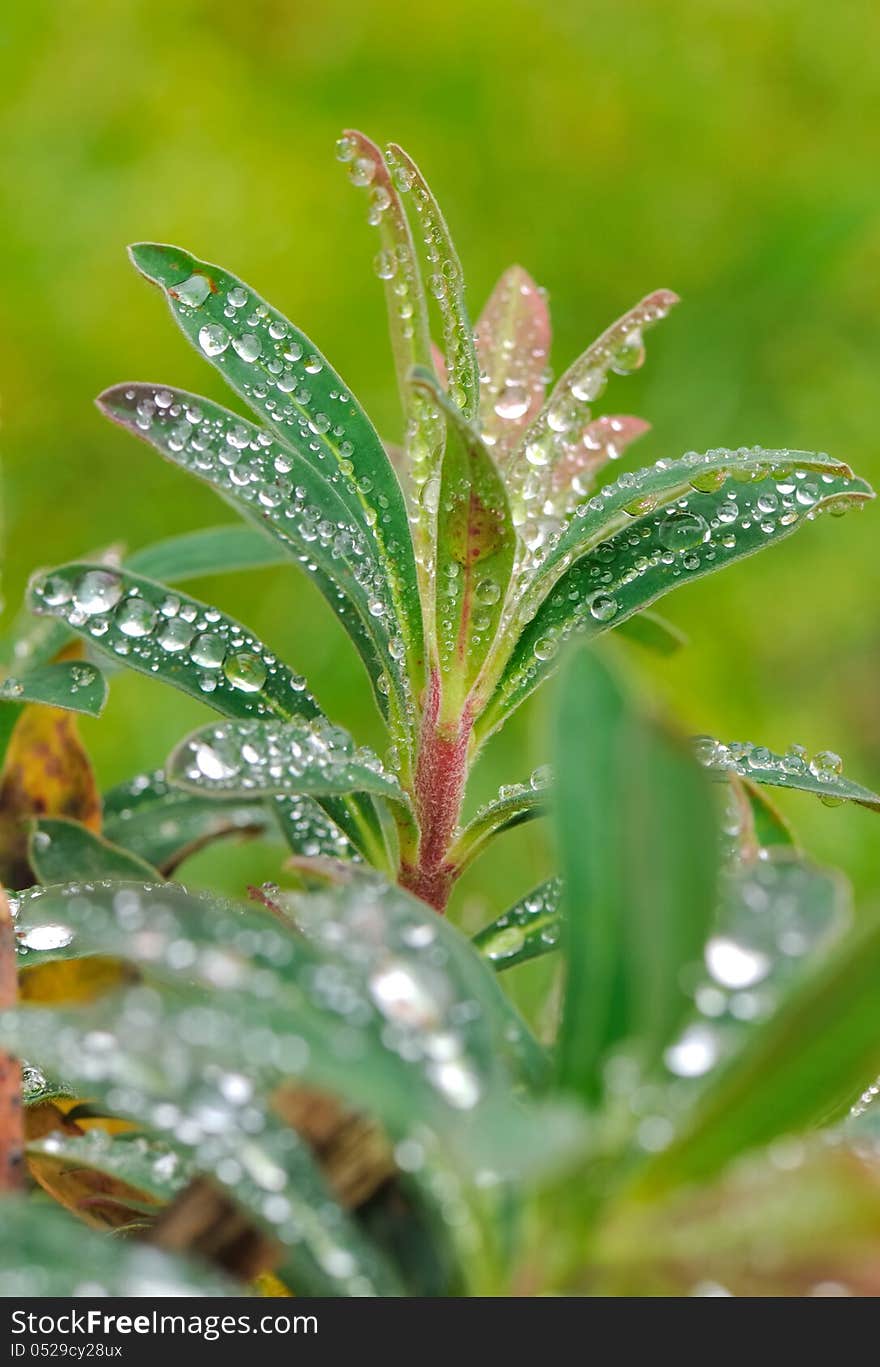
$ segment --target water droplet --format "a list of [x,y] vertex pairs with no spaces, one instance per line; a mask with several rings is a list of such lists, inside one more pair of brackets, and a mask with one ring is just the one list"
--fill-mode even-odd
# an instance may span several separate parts
[[223,353],[229,345],[230,337],[226,328],[219,324],[205,324],[200,330],[198,336],[199,346],[208,357],[214,357]]
[[377,276],[383,280],[389,280],[393,278],[397,272],[398,266],[397,260],[393,252],[387,250],[383,250],[378,253],[374,259],[374,269]]
[[497,582],[491,579],[485,579],[477,583],[475,590],[475,597],[477,602],[485,606],[493,605],[499,601],[501,594],[500,586]]
[[171,618],[162,628],[157,638],[161,647],[170,653],[176,653],[186,650],[189,646],[193,637],[193,628],[181,619]]
[[226,654],[226,647],[224,641],[219,637],[209,632],[198,636],[193,644],[190,654],[192,661],[201,668],[213,670],[221,667]]
[[229,762],[212,746],[206,743],[202,743],[197,746],[195,753],[195,762],[199,771],[210,780],[222,780],[234,777],[238,771],[237,767]]
[[840,756],[834,752],[826,750],[818,752],[810,761],[809,766],[810,771],[815,777],[823,779],[834,779],[843,773],[843,762]]
[[141,598],[129,598],[118,607],[115,616],[115,623],[119,630],[128,637],[137,638],[146,636],[151,633],[157,622],[157,613],[151,605]]
[[698,1077],[709,1071],[718,1059],[718,1041],[713,1031],[707,1025],[695,1024],[688,1027],[679,1039],[665,1051],[664,1059],[671,1072],[682,1077]]
[[201,306],[212,292],[209,280],[203,274],[195,273],[186,280],[173,288],[170,292],[177,300],[188,307],[197,308]]
[[659,542],[667,551],[680,552],[691,550],[709,538],[709,527],[704,518],[698,514],[682,510],[668,512],[661,522],[658,531]]
[[494,404],[494,412],[501,418],[507,420],[517,420],[526,414],[530,405],[530,400],[528,392],[522,384],[512,381],[507,383],[498,396]]
[[761,981],[771,969],[771,961],[768,955],[757,949],[740,944],[728,937],[719,935],[710,938],[705,949],[706,966],[714,979],[723,986],[735,990],[750,987]]
[[604,593],[597,593],[590,598],[589,603],[590,614],[595,619],[601,622],[609,621],[616,614],[618,606],[616,599],[612,596]]
[[252,363],[261,355],[262,347],[260,339],[255,333],[246,333],[232,338],[232,345],[235,351],[242,360],[248,363]]
[[107,571],[97,570],[87,572],[76,583],[73,594],[74,603],[81,611],[89,615],[108,611],[118,603],[122,595],[122,585],[119,577]]
[[21,935],[18,940],[19,944],[25,948],[40,951],[49,951],[63,948],[70,944],[74,937],[74,932],[67,926],[59,924],[44,924],[30,928]]
[[260,657],[250,652],[242,651],[227,656],[223,663],[223,672],[227,680],[234,688],[247,693],[259,692],[265,683],[267,676],[267,669]]

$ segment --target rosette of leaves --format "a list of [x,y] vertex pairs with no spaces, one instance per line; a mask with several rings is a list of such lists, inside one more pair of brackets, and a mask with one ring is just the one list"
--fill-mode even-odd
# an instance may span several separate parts
[[[46,629],[18,661],[4,688],[10,706],[66,686],[54,657],[70,631],[85,639],[89,651],[183,689],[216,710],[223,719],[181,744],[155,790],[132,807],[128,826],[109,809],[112,845],[130,833],[134,855],[160,869],[177,867],[179,850],[233,824],[278,823],[297,858],[364,861],[441,911],[461,870],[501,831],[540,812],[547,795],[527,788],[461,825],[468,778],[483,743],[552,672],[567,638],[619,631],[666,651],[680,638],[651,608],[662,594],[779,541],[821,514],[863,505],[872,492],[845,464],[822,453],[759,448],[691,453],[608,479],[608,468],[647,427],[643,420],[601,408],[608,383],[642,365],[645,334],[677,301],[667,289],[653,292],[627,311],[548,387],[549,320],[545,295],[519,266],[504,273],[475,325],[469,320],[459,259],[437,202],[412,160],[395,145],[384,154],[361,133],[346,133],[337,148],[355,186],[363,188],[380,241],[374,267],[385,288],[403,420],[398,442],[384,443],[348,385],[301,330],[234,275],[174,247],[143,243],[130,249],[135,266],[162,291],[177,326],[228,384],[241,412],[163,384],[116,384],[98,399],[101,411],[231,503],[243,522],[162,543],[121,561],[88,560],[39,573],[28,598]],[[328,720],[300,676],[242,624],[177,587],[187,575],[270,563],[290,559],[313,579],[351,638],[389,730],[390,754],[382,761]],[[847,796],[832,763],[818,776],[794,759],[749,766],[748,781],[807,786],[831,798]],[[151,837],[161,801],[171,804],[187,835],[176,854]],[[40,832],[46,866],[51,840],[79,836],[94,872],[97,852],[81,832]],[[718,768],[733,770],[740,759],[717,752]]]

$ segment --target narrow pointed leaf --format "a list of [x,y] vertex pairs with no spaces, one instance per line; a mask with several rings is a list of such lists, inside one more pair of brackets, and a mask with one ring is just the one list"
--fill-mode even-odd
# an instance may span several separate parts
[[94,716],[99,716],[105,703],[108,689],[106,681],[97,668],[90,664],[77,661],[65,661],[39,667],[17,675],[7,675],[0,684],[0,702],[17,703],[35,703]]
[[460,870],[468,866],[495,836],[516,826],[544,815],[548,811],[550,775],[544,768],[535,771],[528,784],[510,785],[501,789],[497,798],[480,809],[460,833],[449,853],[449,860]]
[[80,822],[63,818],[42,818],[33,822],[28,849],[28,860],[40,883],[48,884],[77,879],[89,880],[111,878],[141,878],[157,882],[160,875],[149,863],[91,830]]
[[447,224],[433,193],[413,160],[399,145],[391,143],[386,158],[393,177],[410,187],[405,203],[417,222],[433,268],[429,281],[431,294],[437,303],[443,323],[443,350],[449,397],[468,421],[474,421],[478,413],[480,394],[479,372],[472,328],[465,301],[462,267]]
[[502,467],[524,431],[542,408],[545,390],[545,374],[549,355],[551,331],[546,296],[522,267],[512,266],[500,277],[476,325],[475,340],[482,377],[480,414],[483,436],[495,459]]
[[880,812],[880,795],[844,777],[840,757],[829,751],[819,752],[811,759],[801,746],[794,746],[784,754],[773,753],[767,747],[746,742],[719,742],[710,737],[698,737],[695,747],[698,759],[713,776],[723,779],[735,775],[752,783],[813,793],[829,806],[848,801]]
[[443,678],[443,707],[459,709],[492,644],[502,612],[514,562],[516,542],[502,478],[474,428],[467,423],[424,372],[419,372],[412,381],[436,402],[447,419],[447,441],[440,486],[437,532],[436,614],[441,674]]
[[640,367],[644,359],[643,333],[645,329],[665,317],[679,300],[670,290],[660,290],[646,297],[618,320],[571,365],[558,380],[546,404],[526,431],[510,462],[508,480],[517,523],[535,513],[540,518],[542,506],[553,493],[553,468],[570,460],[572,447],[580,449],[584,430],[591,421],[593,403],[604,390],[609,373],[627,374]]
[[406,468],[403,481],[409,503],[421,595],[428,618],[425,625],[430,637],[432,626],[428,609],[433,567],[433,528],[436,514],[428,491],[435,490],[443,451],[444,425],[435,405],[411,386],[409,379],[413,367],[431,368],[433,362],[425,291],[409,224],[398,186],[379,148],[359,131],[347,130],[338,144],[339,156],[348,166],[353,185],[370,190],[370,222],[379,229],[381,248],[374,262],[377,273],[383,281],[394,360],[405,421]]
[[[633,516],[621,511],[629,524],[598,542],[594,549],[566,569],[518,637],[489,705],[476,730],[483,740],[553,671],[560,644],[573,634],[591,636],[619,626],[665,593],[778,542],[824,511],[839,512],[860,505],[874,496],[867,483],[830,472],[796,486],[807,503],[798,503],[796,494],[781,496],[793,499],[793,507],[783,507],[778,480],[772,477],[724,486],[713,492],[693,492],[687,496],[687,511],[659,512]],[[779,515],[762,514],[759,502],[774,499]]]
[[294,674],[242,625],[204,603],[138,575],[84,563],[66,565],[34,580],[30,592],[31,610],[63,619],[98,650],[136,670],[170,684],[230,716],[319,716],[320,710],[300,677]]
[[562,931],[561,909],[563,894],[562,881],[558,878],[551,878],[537,887],[473,937],[473,945],[498,971],[509,968],[556,950],[560,942]]
[[565,948],[568,972],[558,1054],[561,1085],[593,1099],[600,1093],[601,1064],[610,1047],[628,1038],[645,1064],[652,1064],[688,1004],[681,982],[682,971],[700,956],[714,906],[718,832],[703,776],[683,744],[644,718],[614,673],[594,655],[582,650],[572,656],[562,683],[556,734],[556,803],[561,872],[565,882]]
[[189,857],[216,840],[272,835],[273,825],[271,809],[261,801],[229,801],[187,793],[169,785],[163,771],[137,776],[104,794],[104,834],[106,838],[168,877]]
[[373,586],[388,594],[404,641],[416,690],[422,661],[422,623],[412,542],[401,488],[376,431],[346,385],[304,334],[231,274],[174,248],[157,244],[139,244],[130,250],[137,269],[165,291],[175,321],[194,346],[211,361],[231,386],[286,445],[294,449],[335,483],[355,525],[371,533],[382,566],[383,582]]
[[365,747],[357,747],[348,733],[320,718],[309,722],[289,722],[285,724],[261,721],[214,724],[196,731],[176,748],[169,760],[166,773],[170,782],[191,791],[241,797],[269,797],[288,794],[340,795],[355,792],[368,792],[400,802],[406,801],[397,779],[385,769],[379,757]]
[[[382,710],[387,712],[389,694],[397,699],[397,728],[402,728],[407,717],[408,683],[400,662],[406,654],[373,531],[359,507],[353,515],[342,477],[324,457],[323,465],[287,446],[281,439],[216,404],[182,391],[131,383],[107,390],[97,402],[105,415],[148,442],[166,458],[211,485],[267,535],[279,543],[314,581],[356,644],[375,685],[382,675],[386,688],[375,690]],[[254,537],[260,533],[244,527],[238,533]]]
[[139,549],[125,557],[126,569],[160,582],[178,582],[187,578],[226,573],[277,565],[286,562],[285,553],[261,530],[233,523],[227,525],[202,529],[172,537]]
[[635,473],[627,472],[592,498],[579,503],[574,514],[547,544],[540,565],[525,577],[521,620],[528,620],[568,567],[599,546],[612,543],[619,532],[645,540],[655,528],[658,551],[678,557],[686,570],[688,555],[711,553],[715,542],[735,541],[755,524],[766,540],[779,527],[792,526],[853,479],[850,467],[823,454],[758,448],[747,451],[714,450],[703,454],[692,453],[676,461],[662,460]]

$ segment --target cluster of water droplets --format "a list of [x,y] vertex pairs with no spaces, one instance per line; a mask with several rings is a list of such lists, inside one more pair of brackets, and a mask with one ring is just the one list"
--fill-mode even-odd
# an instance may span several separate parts
[[559,379],[543,409],[529,427],[515,451],[505,472],[515,524],[525,549],[533,556],[559,527],[571,502],[571,491],[581,495],[588,493],[595,472],[603,458],[615,458],[637,432],[621,428],[617,434],[607,423],[598,427],[593,420],[592,404],[602,395],[610,372],[626,375],[640,368],[644,360],[643,330],[665,317],[677,299],[670,291],[659,291],[645,299],[608,329]]
[[683,1080],[703,1078],[741,1045],[744,1029],[771,1016],[795,980],[799,977],[806,962],[845,928],[849,915],[836,877],[812,868],[793,857],[770,857],[765,851],[763,857],[741,864],[734,863],[725,871],[715,929],[706,942],[702,972],[696,971],[689,986],[696,1008],[693,1018],[665,1053],[665,1062],[672,1076]]
[[203,729],[184,743],[171,760],[172,778],[212,791],[269,794],[313,792],[335,793],[369,790],[398,794],[397,782],[385,769],[379,757],[365,747],[357,747],[350,734],[321,717],[289,724],[274,722],[225,722]]
[[477,324],[475,342],[480,368],[480,416],[483,440],[502,471],[508,457],[517,444],[522,430],[541,409],[549,377],[548,362],[550,331],[545,294],[520,267],[511,267],[500,279]]
[[484,956],[499,967],[507,967],[545,953],[557,947],[560,941],[562,928],[560,910],[563,887],[561,878],[551,878],[528,894],[474,937],[474,944]]
[[[248,508],[271,526],[274,534],[287,545],[304,570],[312,575],[320,570],[330,574],[342,599],[346,595],[360,601],[362,617],[382,621],[388,633],[394,638],[394,616],[387,574],[378,555],[371,528],[379,517],[388,518],[388,497],[375,489],[371,476],[363,474],[356,485],[360,494],[372,500],[371,508],[352,507],[351,477],[353,444],[342,442],[338,457],[329,457],[318,438],[330,425],[322,413],[311,419],[295,450],[264,430],[211,403],[153,387],[137,386],[118,391],[118,400],[126,404],[128,420],[174,461]],[[391,640],[392,659],[403,653],[400,640]]]
[[449,379],[448,397],[464,413],[476,413],[479,399],[479,388],[474,356],[474,338],[463,304],[463,282],[461,268],[436,204],[426,185],[401,156],[389,149],[385,157],[392,177],[400,193],[408,194],[414,218],[419,227],[428,268],[427,284],[429,295],[437,301],[443,324],[443,351]]
[[[541,558],[549,573],[536,572],[517,609],[522,624],[538,613],[545,629],[529,631],[532,658],[521,661],[505,688],[527,688],[542,673],[540,666],[555,656],[561,643],[575,632],[604,630],[679,583],[748,553],[822,511],[826,501],[838,513],[859,501],[848,493],[848,482],[835,465],[828,471],[806,469],[785,461],[799,453],[765,452],[744,449],[738,452],[690,453],[677,462],[660,461],[648,469],[624,475],[578,506],[569,525],[549,541]],[[671,502],[664,502],[663,482],[681,470],[689,471],[690,490]],[[641,585],[646,579],[652,583],[648,591]],[[556,584],[547,594],[547,582]]]
[[791,745],[784,754],[776,754],[765,746],[746,742],[721,742],[709,736],[698,736],[694,742],[696,756],[707,769],[764,781],[771,777],[774,786],[801,788],[808,785],[818,790],[821,802],[834,807],[844,801],[848,794],[843,776],[843,761],[839,755],[829,750],[821,750],[811,756],[805,747],[797,744]]
[[86,568],[79,572],[54,572],[37,580],[31,587],[34,610],[56,616],[91,637],[102,650],[125,659],[142,671],[167,676],[171,671],[178,683],[191,683],[205,694],[227,693],[237,697],[239,706],[260,714],[271,710],[270,698],[289,711],[317,712],[317,706],[306,690],[305,680],[289,671],[259,640],[218,610],[152,584],[103,568]]
[[[426,345],[427,320],[419,266],[415,257],[400,196],[412,190],[414,176],[399,160],[392,168],[377,149],[346,134],[337,143],[337,158],[346,165],[353,185],[369,190],[368,222],[379,230],[383,246],[374,259],[374,268],[386,291],[392,337],[417,358],[416,330],[423,334],[417,341]],[[405,488],[409,506],[410,521],[414,531],[414,550],[424,586],[427,590],[433,565],[432,528],[439,498],[438,460],[443,448],[444,421],[436,405],[422,390],[412,386],[407,393],[406,466]]]

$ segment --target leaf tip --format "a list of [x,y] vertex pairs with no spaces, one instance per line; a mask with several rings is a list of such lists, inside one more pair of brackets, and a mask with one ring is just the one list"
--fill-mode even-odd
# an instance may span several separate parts
[[174,246],[151,242],[141,242],[129,245],[127,249],[129,257],[135,267],[144,277],[166,289],[172,289],[174,285],[179,284],[191,274],[194,266],[194,260],[189,254]]

